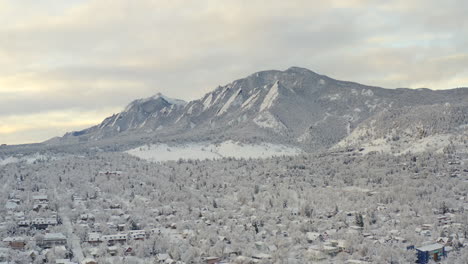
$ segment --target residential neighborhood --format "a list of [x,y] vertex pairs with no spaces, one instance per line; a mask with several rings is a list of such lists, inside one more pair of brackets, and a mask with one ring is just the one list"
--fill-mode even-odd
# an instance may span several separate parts
[[[1,198],[4,205],[0,220],[0,263],[275,263],[398,263],[462,263],[468,253],[468,175],[461,171],[456,178],[447,175],[453,168],[466,165],[466,157],[455,158],[461,163],[447,163],[444,154],[414,158],[408,154],[400,157],[380,155],[364,156],[350,151],[331,156],[304,156],[300,158],[279,157],[263,160],[184,161],[160,163],[148,163],[123,154],[107,154],[79,160],[63,159],[52,163],[12,164],[0,168],[6,182],[5,193]],[[101,173],[109,169],[119,169],[119,173]],[[379,163],[395,165],[379,169]],[[369,170],[371,163],[377,169]],[[115,167],[108,164],[120,164]]]

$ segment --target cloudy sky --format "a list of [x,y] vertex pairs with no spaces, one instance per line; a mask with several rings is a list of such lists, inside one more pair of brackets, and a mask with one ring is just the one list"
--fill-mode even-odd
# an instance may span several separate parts
[[468,1],[464,0],[289,0],[134,0],[0,0],[0,143],[14,144],[36,142],[99,123],[103,118],[119,111],[132,100],[161,92],[169,96],[189,100],[196,99],[216,87],[261,70],[278,69],[282,70],[292,66],[306,67],[316,72],[335,78],[391,88],[401,87],[443,89],[468,86]]

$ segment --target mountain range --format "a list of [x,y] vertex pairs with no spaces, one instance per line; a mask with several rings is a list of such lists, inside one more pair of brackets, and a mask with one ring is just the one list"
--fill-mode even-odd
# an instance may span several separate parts
[[133,101],[121,112],[108,117],[98,125],[79,131],[70,132],[61,137],[54,138],[40,144],[51,147],[77,145],[88,146],[96,146],[109,149],[126,149],[145,144],[163,142],[210,142],[217,143],[229,140],[249,143],[266,142],[296,146],[308,152],[352,146],[369,145],[382,140],[386,142],[398,142],[397,136],[403,140],[416,141],[424,138],[441,135],[465,136],[468,125],[468,88],[460,88],[445,90],[415,89],[400,88],[396,89],[387,89],[345,81],[336,80],[300,67],[292,67],[284,71],[273,70],[257,72],[246,77],[218,87],[201,98],[190,102],[170,98],[160,94],[147,98]]

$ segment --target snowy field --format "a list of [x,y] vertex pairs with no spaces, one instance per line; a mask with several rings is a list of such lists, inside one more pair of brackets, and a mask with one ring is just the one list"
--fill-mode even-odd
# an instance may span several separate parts
[[238,142],[226,141],[220,144],[204,143],[193,143],[170,146],[166,144],[145,145],[128,151],[126,152],[134,156],[151,161],[172,161],[182,159],[196,159],[200,160],[209,159],[220,159],[225,157],[242,158],[266,158],[276,156],[293,156],[301,154],[303,151],[299,148],[268,143],[254,144],[243,144]]
[[11,156],[4,158],[0,158],[0,166],[2,166],[13,163],[23,163],[32,164],[37,161],[51,160],[55,160],[57,158],[46,155],[44,155],[37,153],[35,153],[35,154],[23,156]]

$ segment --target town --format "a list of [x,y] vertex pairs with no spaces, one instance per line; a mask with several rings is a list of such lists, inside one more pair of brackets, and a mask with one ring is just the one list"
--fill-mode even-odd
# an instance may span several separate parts
[[121,153],[108,153],[78,158],[67,157],[55,160],[37,160],[32,163],[13,163],[0,167],[1,178],[4,183],[1,198],[0,237],[3,244],[0,248],[0,263],[60,263],[64,264],[127,263],[414,263],[464,263],[468,257],[468,175],[466,167],[467,156],[448,154],[401,155],[395,156],[384,154],[360,155],[359,151],[350,150],[333,155],[308,155],[257,160],[233,159],[152,163]]

